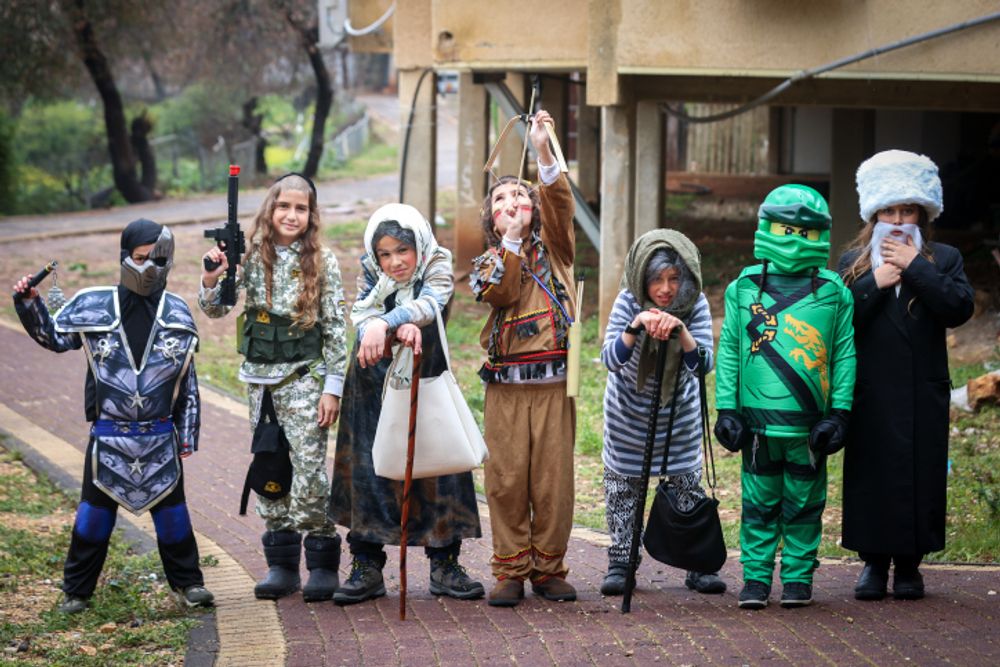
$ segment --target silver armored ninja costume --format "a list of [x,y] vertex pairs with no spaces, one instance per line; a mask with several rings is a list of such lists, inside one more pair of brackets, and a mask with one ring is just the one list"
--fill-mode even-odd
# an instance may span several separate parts
[[[18,315],[28,334],[43,347],[59,353],[83,347],[89,361],[85,401],[87,417],[92,424],[85,465],[84,482],[65,571],[64,592],[77,598],[91,597],[104,560],[119,504],[137,515],[150,509],[168,582],[176,589],[203,585],[196,545],[184,496],[181,457],[197,449],[200,420],[200,403],[193,357],[199,340],[191,312],[181,297],[165,291],[165,278],[172,259],[173,241],[169,230],[147,220],[132,222],[122,236],[123,251],[122,280],[118,287],[97,287],[81,290],[52,318],[41,298],[17,304]],[[157,243],[144,263],[133,262],[126,238],[149,244],[151,235]],[[147,333],[146,343],[128,339]]]

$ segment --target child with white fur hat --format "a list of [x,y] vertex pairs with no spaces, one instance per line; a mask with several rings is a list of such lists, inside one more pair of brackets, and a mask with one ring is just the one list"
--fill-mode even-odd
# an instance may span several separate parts
[[918,567],[925,554],[944,548],[949,420],[949,379],[945,329],[962,325],[973,313],[973,291],[964,273],[961,254],[954,247],[930,241],[930,224],[943,210],[941,183],[935,163],[926,156],[899,150],[882,151],[861,164],[856,176],[863,227],[839,262],[839,270],[855,299],[854,319],[857,366],[854,406],[845,449],[842,546],[858,551],[865,564],[854,591],[858,600],[881,600],[887,593],[889,566],[894,565],[893,594],[896,599],[918,599],[924,597],[924,583]]

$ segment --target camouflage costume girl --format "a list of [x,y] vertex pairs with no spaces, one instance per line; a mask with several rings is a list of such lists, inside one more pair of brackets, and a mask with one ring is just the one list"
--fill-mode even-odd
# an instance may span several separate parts
[[[246,356],[238,375],[248,385],[251,429],[258,423],[265,390],[270,390],[277,418],[290,444],[293,477],[289,495],[277,500],[257,497],[256,512],[265,520],[264,551],[270,570],[267,578],[257,584],[255,596],[271,600],[298,590],[302,532],[308,533],[305,539],[306,562],[311,574],[303,593],[307,601],[331,599],[336,588],[341,543],[333,523],[327,516],[329,484],[326,467],[328,426],[337,416],[346,360],[344,301],[339,266],[333,252],[319,244],[319,220],[313,183],[293,174],[279,179],[269,190],[255,220],[242,278],[236,285],[246,289],[244,341],[240,351]],[[212,281],[225,271],[224,253],[215,248],[205,256],[221,264],[217,270],[205,273],[198,306],[211,318],[224,317],[232,307],[219,305],[219,286]],[[286,218],[294,218],[296,207],[304,217],[300,223],[286,223]],[[330,416],[330,403],[336,406]]]

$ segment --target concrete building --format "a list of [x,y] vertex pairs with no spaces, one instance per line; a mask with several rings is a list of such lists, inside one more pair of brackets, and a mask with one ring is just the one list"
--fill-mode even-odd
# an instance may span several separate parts
[[[483,247],[477,217],[488,178],[481,171],[497,127],[490,117],[490,99],[498,104],[501,126],[515,106],[528,103],[530,75],[539,75],[541,104],[554,113],[563,145],[577,165],[574,175],[579,204],[600,202],[598,218],[581,208],[577,221],[600,251],[600,316],[603,324],[616,294],[625,254],[635,236],[661,224],[666,183],[664,146],[669,145],[664,103],[749,103],[798,73],[946,27],[1000,12],[997,0],[836,0],[792,3],[781,0],[512,0],[500,4],[469,0],[398,0],[394,13],[376,34],[351,39],[353,50],[391,51],[398,71],[400,106],[415,104],[405,172],[405,199],[431,216],[434,212],[434,70],[459,71],[459,148],[456,253],[459,270]],[[878,149],[896,147],[925,152],[943,166],[1000,141],[1000,20],[990,20],[797,80],[771,100],[766,123],[769,182],[791,182],[806,174],[829,194],[835,222],[834,245],[840,245],[854,235],[857,215],[854,173],[859,163]],[[348,9],[353,26],[369,25],[389,9],[391,0],[351,0]],[[521,138],[509,139],[498,171],[516,172]]]

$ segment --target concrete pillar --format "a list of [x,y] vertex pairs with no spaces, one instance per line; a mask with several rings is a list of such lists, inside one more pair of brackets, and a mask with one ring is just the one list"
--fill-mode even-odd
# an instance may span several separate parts
[[858,200],[855,181],[856,171],[861,162],[872,154],[874,143],[874,110],[837,108],[833,110],[831,143],[830,204],[832,218],[830,266],[835,267],[838,259],[849,242],[856,234],[861,223],[858,213]]
[[634,192],[633,146],[635,105],[601,107],[602,121],[601,143],[603,160],[601,183],[599,298],[599,323],[602,337],[612,307],[618,292],[626,255],[633,237],[633,214]]
[[[513,127],[505,139],[503,147],[494,167],[497,176],[510,175],[517,175],[523,148],[523,140]],[[504,83],[522,108],[526,108],[530,100],[530,92],[525,75],[516,73],[507,73]],[[503,111],[497,115],[498,123],[496,128],[497,136],[509,119]],[[528,170],[526,167],[525,175],[527,179]]]
[[577,135],[576,148],[577,170],[577,185],[586,201],[591,202],[597,202],[599,193],[601,168],[600,145],[601,140],[600,119],[600,107],[584,105],[584,96],[580,96],[581,102],[577,109]]
[[664,211],[665,177],[664,158],[665,120],[657,102],[649,101],[641,101],[636,104],[635,136],[642,139],[634,142],[635,150],[634,171],[635,175],[634,202],[634,234],[633,239],[648,231],[659,228],[662,223]]
[[[406,164],[401,166],[400,178],[404,180],[402,202],[414,206],[433,224],[435,215],[436,177],[436,75],[429,71],[420,87],[406,150]],[[398,71],[398,95],[400,110],[400,160],[403,156],[410,111],[417,85],[423,72],[419,68]]]
[[461,278],[469,273],[471,261],[483,251],[484,239],[480,224],[480,210],[487,186],[487,176],[482,170],[488,155],[488,96],[484,86],[475,84],[471,73],[461,73],[459,77],[458,110],[457,182],[454,251],[456,277]]

